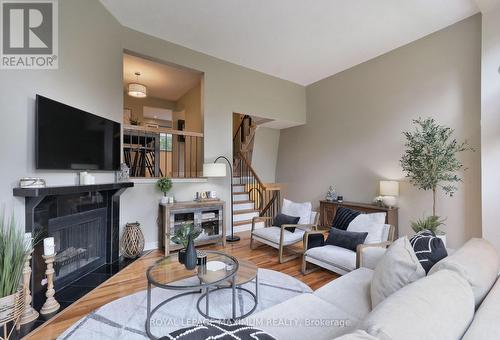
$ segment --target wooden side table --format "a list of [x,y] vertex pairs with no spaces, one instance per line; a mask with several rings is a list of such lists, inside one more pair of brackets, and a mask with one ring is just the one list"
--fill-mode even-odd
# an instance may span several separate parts
[[217,243],[221,243],[225,247],[226,237],[226,229],[224,219],[224,201],[218,200],[219,201],[196,202],[197,201],[179,202],[171,204],[166,204],[160,203],[160,216],[161,220],[159,233],[160,237],[159,244],[163,244],[165,249],[165,256],[169,255],[171,251],[182,249],[182,246],[171,242],[170,239],[174,234],[176,229],[181,227],[185,224],[193,223],[194,226],[203,230],[202,234],[195,240],[195,246]]

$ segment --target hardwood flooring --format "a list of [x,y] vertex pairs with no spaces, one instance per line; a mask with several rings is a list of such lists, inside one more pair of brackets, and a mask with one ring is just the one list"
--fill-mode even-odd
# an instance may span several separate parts
[[[114,300],[146,289],[147,285],[146,269],[163,256],[163,251],[155,250],[146,254],[106,281],[28,335],[23,339],[41,339],[45,340],[55,339],[78,320],[94,310]],[[282,264],[278,263],[278,253],[276,249],[264,245],[254,250],[249,247],[250,240],[248,232],[240,233],[241,241],[234,243],[227,243],[225,247],[215,245],[202,247],[202,249],[212,249],[223,250],[238,258],[245,259],[254,263],[260,268],[264,268],[282,272],[297,278],[305,283],[315,290],[339,276],[331,272],[321,269],[305,276],[300,273],[301,258]]]

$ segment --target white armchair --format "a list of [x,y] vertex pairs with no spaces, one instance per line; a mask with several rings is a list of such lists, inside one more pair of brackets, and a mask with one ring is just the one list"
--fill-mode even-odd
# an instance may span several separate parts
[[[256,223],[273,219],[273,217],[254,217],[252,221],[250,248],[255,249],[254,241],[257,241],[272,247],[278,249],[279,253],[279,262],[282,263],[287,262],[301,256],[303,253],[303,249],[297,250],[289,247],[303,241],[306,232],[316,230],[319,220],[319,213],[309,210],[306,215],[309,223],[291,224],[283,224],[281,227],[267,226],[271,224],[266,223],[264,228],[256,229],[255,227]],[[294,254],[285,257],[285,249]],[[295,227],[295,231],[293,233],[285,228]],[[289,202],[285,200],[283,211],[286,215],[288,211],[285,210],[285,204]],[[292,216],[297,216],[298,214],[289,213]]]
[[[304,248],[305,250],[302,263],[302,273],[305,275],[321,267],[342,275],[347,273],[362,266],[366,267],[375,265],[381,253],[378,249],[374,250],[370,248],[386,249],[394,238],[394,226],[385,224],[383,229],[382,238],[383,242],[364,244],[358,245],[357,250],[355,251],[332,245],[324,245],[308,249],[309,247],[309,236],[320,233],[324,235],[324,232],[312,231],[306,232],[304,236]],[[308,263],[316,266],[308,270]],[[373,254],[373,259],[371,258]]]

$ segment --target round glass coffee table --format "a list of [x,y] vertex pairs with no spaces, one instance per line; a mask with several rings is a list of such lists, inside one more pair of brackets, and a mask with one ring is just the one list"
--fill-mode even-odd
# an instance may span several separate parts
[[[258,268],[256,265],[249,261],[238,259],[239,267],[235,279],[231,279],[226,282],[220,283],[214,286],[206,287],[205,291],[198,300],[197,307],[199,313],[205,318],[213,320],[218,320],[210,316],[209,305],[210,292],[216,291],[222,289],[233,289],[233,320],[243,319],[253,313],[257,307],[259,298],[259,291]],[[254,303],[252,307],[248,312],[237,315],[237,312],[235,315],[235,298],[233,286],[234,281],[235,283],[235,289],[248,293],[252,298]],[[255,292],[243,287],[243,285],[254,280],[255,282]],[[202,310],[200,305],[204,299],[205,301],[205,311]]]
[[[146,330],[149,337],[156,340],[156,338],[151,332],[151,318],[162,306],[178,298],[191,294],[202,294],[198,302],[206,296],[206,313],[201,313],[206,318],[209,314],[209,294],[211,290],[223,287],[232,289],[232,318],[237,320],[236,309],[236,296],[237,282],[236,275],[239,269],[239,263],[237,259],[223,252],[206,250],[205,252],[207,256],[207,264],[198,266],[193,270],[187,270],[183,264],[179,263],[177,253],[170,255],[159,260],[147,270],[147,278],[148,282],[147,293],[147,309]],[[180,291],[180,293],[167,299],[159,304],[153,309],[151,309],[151,292],[152,286],[158,287],[163,289]],[[192,278],[197,277],[198,279],[197,284],[185,279]]]

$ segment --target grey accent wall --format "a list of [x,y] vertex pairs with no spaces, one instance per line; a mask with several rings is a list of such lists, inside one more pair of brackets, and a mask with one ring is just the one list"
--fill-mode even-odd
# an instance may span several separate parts
[[500,210],[499,208],[500,196],[500,82],[500,4],[496,8],[483,14],[482,27],[482,102],[481,125],[482,161],[482,201],[483,237],[492,242],[500,253]]
[[307,102],[307,125],[281,130],[277,170],[277,181],[288,183],[289,198],[296,200],[312,200],[315,206],[324,197],[329,185],[333,184],[346,200],[371,202],[378,191],[378,181],[385,178],[402,180],[399,201],[400,234],[411,234],[409,221],[432,212],[431,193],[417,190],[404,180],[399,164],[404,142],[402,131],[412,129],[411,120],[420,117],[435,117],[438,122],[454,127],[457,137],[468,140],[476,148],[476,152],[463,155],[463,161],[468,170],[463,174],[464,181],[459,187],[459,192],[451,199],[440,193],[437,203],[437,213],[447,218],[445,230],[448,234],[449,246],[456,247],[469,238],[481,235],[480,121],[481,99],[480,95],[481,41],[481,15],[476,15],[447,28],[360,65],[308,86],[306,90]]

